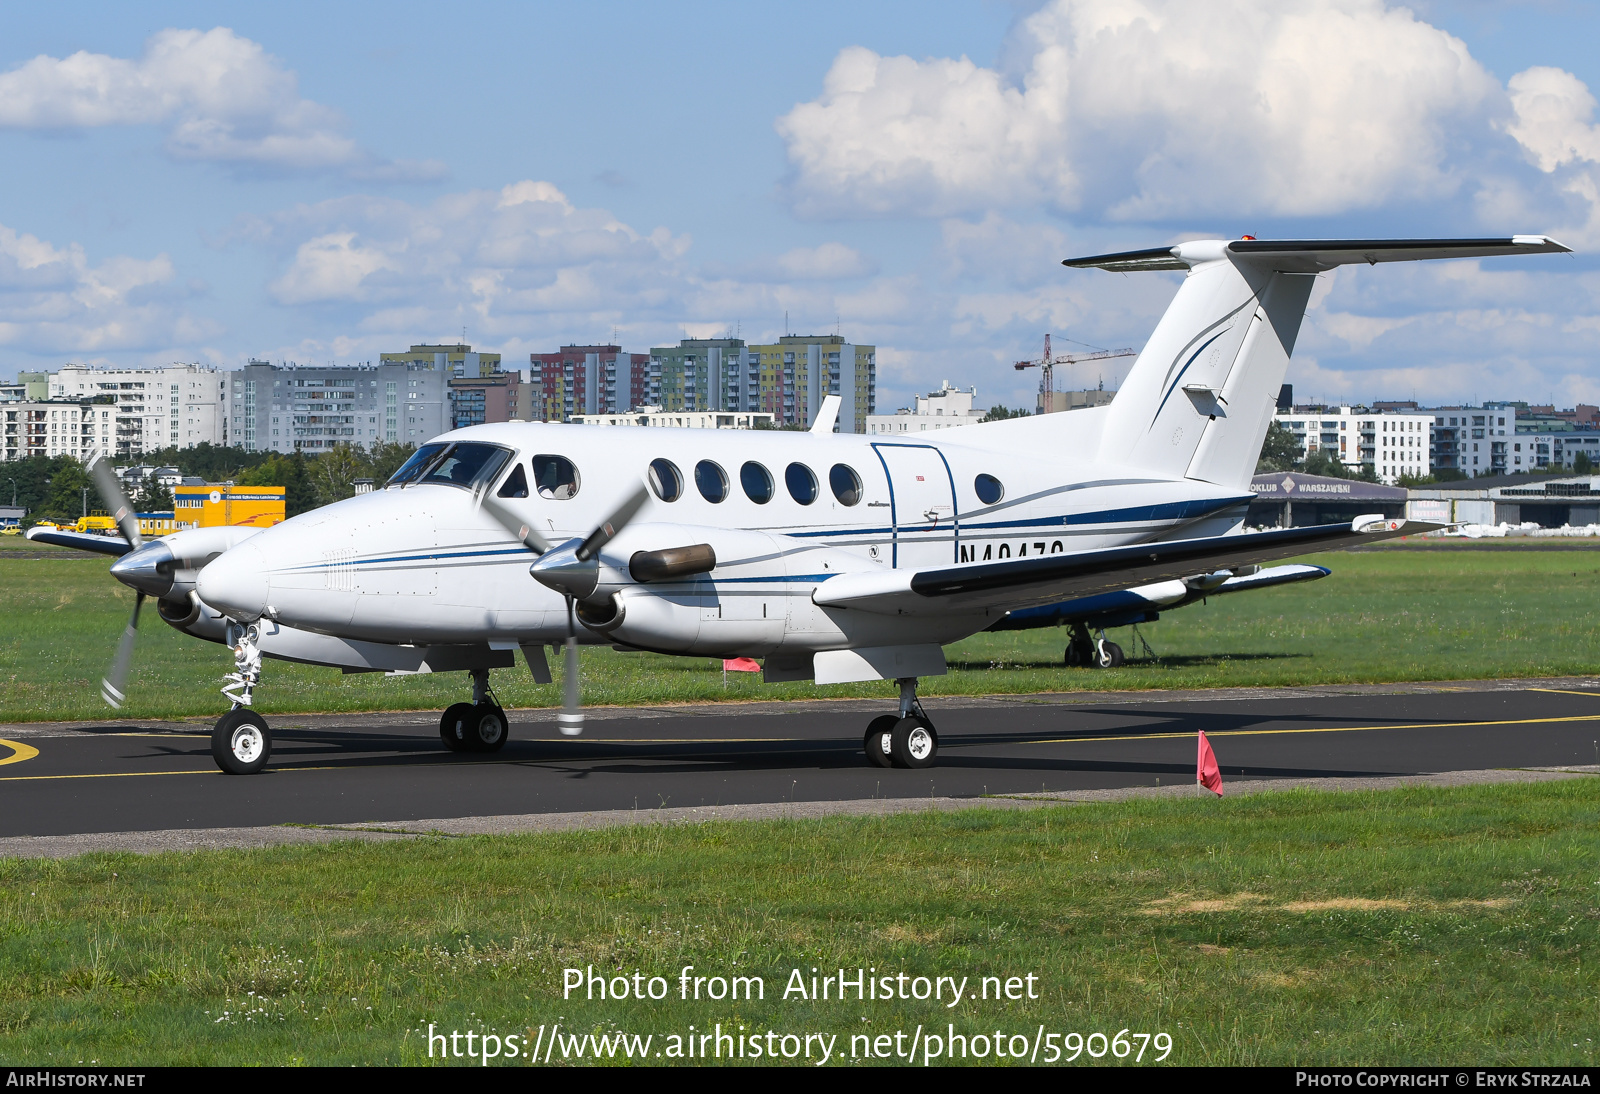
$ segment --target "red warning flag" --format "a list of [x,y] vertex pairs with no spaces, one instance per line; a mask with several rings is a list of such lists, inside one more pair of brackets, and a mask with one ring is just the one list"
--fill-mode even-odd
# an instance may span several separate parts
[[761,672],[761,665],[752,658],[744,657],[725,659],[723,663],[724,672]]
[[1218,764],[1211,746],[1204,732],[1200,730],[1198,737],[1197,782],[1219,796],[1223,796],[1223,787]]

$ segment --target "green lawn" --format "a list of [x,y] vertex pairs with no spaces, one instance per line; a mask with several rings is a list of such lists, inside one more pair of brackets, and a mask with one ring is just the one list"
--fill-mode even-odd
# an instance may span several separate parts
[[[1022,693],[1089,689],[1136,689],[1583,674],[1600,671],[1600,630],[1592,624],[1600,598],[1600,551],[1470,551],[1427,548],[1329,554],[1306,559],[1332,568],[1334,575],[1315,583],[1224,597],[1175,612],[1145,630],[1159,658],[1108,672],[1061,668],[1065,633],[1058,629],[980,635],[949,647],[950,675],[924,680],[924,694]],[[107,561],[74,557],[26,559],[0,554],[0,722],[104,717],[98,686],[132,604],[132,592],[106,576]],[[892,695],[892,683],[816,688],[809,684],[763,685],[758,676],[730,674],[726,689],[715,661],[585,650],[585,701],[593,704]],[[466,694],[462,674],[387,679],[380,675],[344,676],[335,670],[269,662],[257,706],[266,713],[441,708]],[[183,637],[146,610],[127,711],[133,717],[208,716],[227,709],[217,687],[231,659],[221,647]],[[559,705],[561,685],[535,686],[521,666],[495,673],[494,686],[508,707]]]
[[[616,1030],[655,1036],[713,1028],[833,1033],[848,1063],[850,1035],[955,1028],[958,1033],[1169,1033],[1174,1064],[1594,1064],[1600,997],[1594,966],[1600,941],[1600,780],[1349,794],[1297,793],[1002,811],[690,826],[153,856],[93,855],[62,861],[0,861],[0,1059],[4,1064],[425,1063],[427,1025],[505,1035],[556,1023],[575,1034]],[[792,969],[936,977],[1035,976],[1036,1000],[964,1003],[782,1000]],[[594,967],[612,975],[662,975],[675,993],[663,1002],[562,1000],[562,969]],[[678,970],[691,964],[699,976],[762,976],[764,1002],[678,1001]]]

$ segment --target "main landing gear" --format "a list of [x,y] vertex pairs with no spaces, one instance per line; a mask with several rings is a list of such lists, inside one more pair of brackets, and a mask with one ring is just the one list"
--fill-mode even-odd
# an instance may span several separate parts
[[1121,646],[1107,639],[1103,629],[1098,631],[1098,637],[1092,637],[1086,625],[1081,622],[1073,622],[1071,626],[1071,637],[1064,655],[1064,664],[1069,667],[1113,668],[1121,666],[1125,660],[1125,654]]
[[264,768],[271,754],[272,737],[264,718],[250,708],[254,687],[260,682],[261,660],[259,623],[248,624],[229,623],[225,639],[235,655],[234,672],[228,674],[222,691],[233,703],[232,708],[217,721],[212,732],[211,744],[214,760],[224,773],[236,775],[256,774]]
[[864,750],[870,762],[881,768],[927,768],[934,764],[938,750],[938,735],[916,696],[916,677],[899,678],[900,694],[899,714],[876,717],[869,725],[864,740]]
[[445,710],[440,720],[440,736],[446,747],[453,752],[494,752],[503,747],[508,736],[508,724],[504,710],[498,702],[489,686],[487,669],[473,669],[471,673],[473,685],[473,701],[469,703],[456,703]]

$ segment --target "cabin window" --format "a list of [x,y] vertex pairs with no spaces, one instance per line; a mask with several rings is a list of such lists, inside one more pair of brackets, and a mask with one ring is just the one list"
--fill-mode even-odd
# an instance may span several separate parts
[[650,463],[648,473],[649,485],[657,497],[664,502],[674,502],[682,495],[684,482],[682,473],[674,463],[664,458],[657,458]]
[[853,469],[843,464],[835,464],[830,471],[829,480],[831,489],[839,502],[846,506],[855,506],[861,499],[863,486],[860,478]]
[[996,477],[986,474],[979,474],[975,480],[975,491],[980,500],[987,505],[992,505],[1001,501],[1004,495],[1004,487]]
[[748,497],[757,504],[765,504],[770,501],[774,493],[774,483],[770,472],[761,464],[751,461],[743,464],[740,473],[741,486]]
[[551,500],[569,500],[577,494],[580,488],[580,478],[574,464],[567,458],[557,455],[542,454],[533,456],[531,464],[539,497]]
[[786,487],[794,500],[802,505],[810,505],[815,501],[818,494],[818,484],[815,474],[806,466],[799,463],[790,463],[787,468],[785,474]]
[[711,503],[720,503],[727,497],[729,485],[727,475],[719,465],[709,460],[701,460],[695,466],[695,483],[702,496]]
[[497,492],[497,496],[503,498],[527,498],[529,494],[527,478],[522,464],[517,463],[510,474],[506,478]]

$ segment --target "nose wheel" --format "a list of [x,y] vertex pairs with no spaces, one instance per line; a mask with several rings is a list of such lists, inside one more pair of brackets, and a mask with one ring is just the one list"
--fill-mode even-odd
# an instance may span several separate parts
[[897,715],[881,715],[870,723],[864,738],[864,752],[871,765],[882,768],[922,769],[933,766],[938,753],[938,734],[915,696],[916,678],[904,678],[899,681],[901,688],[901,713]]
[[215,761],[223,772],[234,775],[246,775],[258,773],[265,767],[271,753],[272,740],[269,728],[261,716],[249,708],[238,707],[223,715],[215,725],[212,735],[212,750]]

